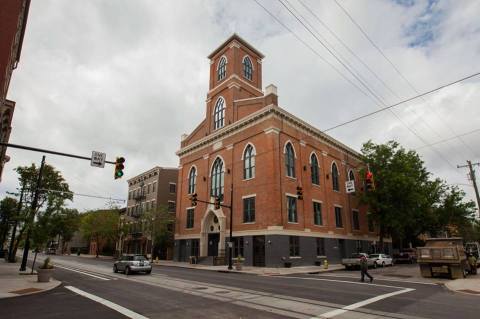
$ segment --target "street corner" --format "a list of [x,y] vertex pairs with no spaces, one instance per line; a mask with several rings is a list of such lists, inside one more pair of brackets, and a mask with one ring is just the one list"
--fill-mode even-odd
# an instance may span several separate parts
[[473,275],[463,279],[458,279],[449,281],[444,283],[444,286],[448,289],[454,292],[459,293],[473,295],[480,297],[480,275]]

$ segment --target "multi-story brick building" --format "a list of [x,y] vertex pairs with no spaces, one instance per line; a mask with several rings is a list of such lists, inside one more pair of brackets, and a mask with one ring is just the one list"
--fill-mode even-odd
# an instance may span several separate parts
[[[0,3],[0,142],[4,143],[8,143],[11,131],[11,126],[13,114],[15,107],[15,102],[7,99],[8,90],[12,73],[19,63],[23,40],[25,32],[29,8],[30,4],[30,0],[2,0]],[[0,180],[1,178],[4,164],[8,161],[9,157],[5,155],[6,147],[0,147]]]
[[[262,93],[262,54],[237,35],[233,35],[209,55],[210,63],[210,88],[207,94],[205,118],[191,134],[182,136],[181,147],[177,154],[180,158],[178,181],[175,244],[175,260],[187,260],[189,256],[225,256],[229,233],[230,213],[228,208],[215,209],[213,205],[199,202],[196,207],[192,207],[189,195],[196,192],[199,200],[213,202],[215,196],[221,195],[224,206],[233,205],[233,233],[234,255],[243,255],[247,265],[268,266],[283,265],[287,260],[296,264],[312,264],[325,258],[334,262],[353,252],[370,250],[371,246],[377,238],[373,225],[367,221],[367,208],[359,205],[357,196],[346,193],[345,184],[346,180],[353,180],[358,192],[362,187],[359,176],[362,165],[360,154],[279,107],[276,86],[270,85]],[[302,187],[303,199],[297,198],[297,187]]]
[[[132,178],[127,181],[129,185],[127,207],[125,213],[121,216],[122,222],[128,224],[128,231],[121,240],[121,248],[116,248],[124,253],[136,253],[150,255],[152,250],[151,246],[152,242],[151,233],[145,230],[141,222],[142,214],[148,211],[153,210],[161,206],[165,207],[174,216],[176,207],[176,185],[178,177],[178,168],[166,168],[157,166]],[[159,258],[166,259],[171,259],[173,252],[173,247],[159,247],[154,243]],[[173,223],[170,227],[174,227]]]

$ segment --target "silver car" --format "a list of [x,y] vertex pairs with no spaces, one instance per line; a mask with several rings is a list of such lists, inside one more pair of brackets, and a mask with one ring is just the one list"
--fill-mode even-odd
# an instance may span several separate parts
[[113,266],[113,270],[116,274],[118,271],[123,272],[127,275],[137,272],[145,272],[146,274],[150,274],[152,270],[152,266],[149,261],[144,257],[146,256],[140,255],[129,254],[127,255],[123,255],[120,259],[115,262]]

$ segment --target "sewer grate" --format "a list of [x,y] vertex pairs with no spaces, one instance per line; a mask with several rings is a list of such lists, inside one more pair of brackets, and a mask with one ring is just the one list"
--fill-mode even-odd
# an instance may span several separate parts
[[191,289],[200,290],[205,290],[209,288],[207,287],[194,287]]
[[457,291],[473,294],[480,294],[480,292],[478,291],[471,290],[467,289],[462,289],[464,290],[459,290]]
[[43,290],[44,289],[34,288],[27,288],[25,289],[18,290],[12,291],[10,291],[10,293],[19,294],[23,294],[35,292]]

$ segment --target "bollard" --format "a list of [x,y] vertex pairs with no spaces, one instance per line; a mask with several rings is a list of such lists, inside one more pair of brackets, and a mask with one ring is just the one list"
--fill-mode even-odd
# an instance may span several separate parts
[[328,261],[326,258],[324,261],[324,269],[328,269]]

